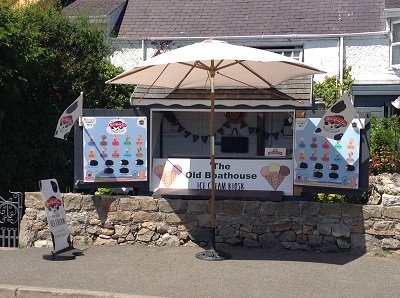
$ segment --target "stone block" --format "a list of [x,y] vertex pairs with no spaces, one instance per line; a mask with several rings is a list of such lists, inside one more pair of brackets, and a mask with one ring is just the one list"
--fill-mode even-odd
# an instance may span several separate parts
[[244,204],[243,201],[239,201],[226,200],[222,201],[217,202],[217,210],[223,214],[226,215],[236,216],[240,216],[242,213]]
[[101,228],[98,226],[91,225],[86,228],[86,232],[90,234],[94,234],[97,235],[101,233]]
[[279,241],[284,242],[292,242],[296,241],[297,238],[295,233],[294,232],[290,230],[291,231],[283,231],[278,237]]
[[114,226],[115,232],[115,234],[120,237],[126,237],[130,232],[130,226],[122,225],[116,225]]
[[152,212],[138,211],[139,212],[134,212],[132,215],[132,220],[135,222],[144,222],[151,221],[156,222],[163,221],[163,217],[161,213]]
[[189,202],[188,201],[187,209],[187,213],[195,213],[195,214],[207,212],[208,210],[206,201],[198,200],[193,200]]
[[326,222],[328,223],[320,223],[317,225],[317,229],[320,234],[323,235],[332,235],[332,229],[333,223],[332,223]]
[[327,236],[323,236],[323,243],[327,243],[334,244],[336,243],[337,238],[333,236],[325,235]]
[[179,215],[178,215],[174,213],[168,213],[170,214],[166,214],[165,222],[169,224],[177,224],[186,222],[183,214]]
[[259,210],[260,210],[261,206],[261,202],[251,201],[247,201],[245,202],[244,203],[244,213],[247,213],[251,215],[257,215]]
[[262,247],[265,248],[270,248],[277,247],[279,244],[279,242],[274,235],[270,234],[264,234],[266,235],[261,235],[259,238],[259,242]]
[[131,220],[132,218],[132,212],[128,211],[117,211],[115,212],[109,212],[107,215],[107,220],[110,222],[120,222],[125,223]]
[[296,241],[297,242],[303,244],[307,243],[308,237],[306,234],[299,234],[298,236],[297,234]]
[[156,228],[156,232],[162,234],[163,234],[167,233],[170,227],[170,225],[164,222],[159,222],[161,223],[157,223]]
[[386,194],[386,193],[382,195],[382,202],[383,206],[387,207],[394,206],[400,206],[400,195],[394,195]]
[[149,222],[144,222],[141,226],[143,227],[141,228],[146,228],[153,231],[156,231],[157,225],[157,223]]
[[261,216],[271,216],[275,214],[275,210],[277,205],[277,203],[273,202],[262,202],[260,205],[260,209],[258,214]]
[[301,215],[304,216],[315,216],[319,214],[321,204],[317,202],[302,202],[301,205]]
[[374,218],[380,218],[382,215],[382,207],[380,206],[368,205],[364,205],[363,208],[363,218],[364,220]]
[[281,217],[287,217],[296,216],[300,216],[300,209],[301,203],[297,202],[280,202],[276,207],[276,216]]
[[253,230],[253,226],[250,224],[241,224],[239,230],[241,231],[251,233]]
[[145,242],[149,242],[151,241],[153,236],[154,236],[155,232],[146,228],[143,228],[139,230],[137,234],[137,240],[140,241]]
[[287,222],[280,222],[274,223],[269,225],[269,228],[271,232],[282,232],[280,231],[290,230],[292,228],[293,222],[289,221],[285,221]]
[[228,225],[227,225],[223,227],[219,230],[219,235],[224,239],[228,239],[233,238],[233,237],[235,234],[235,230],[232,226]]
[[379,231],[387,231],[391,230],[395,228],[395,223],[392,221],[376,221],[373,226],[373,229]]
[[91,195],[81,195],[81,206],[82,210],[92,211],[95,210],[95,206]]
[[117,244],[117,240],[113,239],[106,239],[98,237],[99,238],[96,238],[93,244],[96,245],[115,245]]
[[[188,202],[182,200],[176,199],[168,199],[160,198],[162,199],[158,199],[158,207],[160,212],[169,213],[185,213],[186,211]],[[207,201],[201,201],[205,203]]]
[[302,232],[303,234],[310,235],[313,233],[314,229],[312,226],[307,225],[303,225]]
[[64,207],[65,211],[80,210],[81,208],[81,204],[82,198],[81,200],[81,195],[73,194],[64,194],[63,197]]
[[387,218],[396,219],[400,219],[400,206],[397,206],[393,207],[387,207],[383,208],[383,216]]
[[140,209],[140,204],[139,200],[135,197],[121,197],[118,202],[118,204],[119,210],[124,211],[135,211]]
[[242,231],[239,231],[239,235],[244,238],[248,238],[250,239],[257,240],[257,234],[253,233],[246,232]]
[[47,227],[47,222],[40,221],[36,221],[30,226],[32,227],[30,227],[32,231],[38,231],[43,229]]
[[210,229],[208,228],[198,228],[192,231],[189,231],[189,235],[192,240],[196,242],[208,242],[211,240],[211,236]]
[[350,229],[347,225],[342,222],[340,222],[340,223],[332,225],[332,236],[337,237],[350,237],[350,233],[351,233]]
[[25,198],[24,203],[26,208],[40,209],[44,209],[44,205],[42,197],[40,192],[26,192],[25,194]]
[[398,239],[388,238],[384,238],[382,241],[381,246],[382,248],[387,249],[400,249],[400,241]]
[[344,204],[342,207],[342,217],[347,218],[362,219],[363,217],[363,209],[361,205]]
[[267,232],[267,229],[265,224],[257,224],[253,226],[253,232],[257,234],[263,234]]
[[341,215],[341,204],[330,204],[322,203],[320,206],[319,216],[325,218],[332,218],[339,219]]
[[349,249],[351,245],[350,240],[340,238],[338,239],[337,240],[337,244],[339,248],[344,249]]
[[312,235],[308,235],[308,242],[311,247],[316,247],[321,245],[322,243],[322,239],[323,239],[321,235],[318,235],[314,234]]
[[140,208],[143,211],[159,211],[158,203],[157,200],[151,197],[141,197],[137,198],[138,202],[139,202]]

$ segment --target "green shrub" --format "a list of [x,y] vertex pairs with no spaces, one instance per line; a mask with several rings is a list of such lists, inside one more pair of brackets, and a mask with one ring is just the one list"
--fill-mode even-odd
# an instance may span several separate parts
[[394,115],[389,118],[385,118],[378,120],[374,115],[371,119],[370,144],[370,174],[375,175],[383,173],[396,173],[400,172],[400,154],[397,147],[400,136],[400,118],[398,115]]

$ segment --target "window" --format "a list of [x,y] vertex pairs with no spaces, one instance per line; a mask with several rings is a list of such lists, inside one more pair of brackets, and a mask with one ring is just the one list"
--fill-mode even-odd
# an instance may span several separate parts
[[258,49],[261,49],[276,53],[284,56],[292,58],[299,61],[303,62],[303,48],[301,47],[281,47],[277,48],[273,47],[258,47]]
[[392,60],[392,65],[399,65],[400,67],[400,21],[396,22],[395,21],[392,25],[392,44],[391,53],[392,57],[391,62]]

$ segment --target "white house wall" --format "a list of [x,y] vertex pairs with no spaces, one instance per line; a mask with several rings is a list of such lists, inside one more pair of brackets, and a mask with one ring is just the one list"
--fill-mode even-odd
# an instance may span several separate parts
[[314,79],[317,81],[323,80],[326,75],[338,75],[339,71],[339,41],[338,37],[333,39],[313,40],[309,41],[305,41],[303,48],[304,50],[304,61],[305,63],[325,71],[327,74],[314,75]]
[[390,68],[390,40],[386,37],[362,39],[354,37],[350,39],[345,39],[345,65],[352,66],[352,75],[355,79],[357,83],[399,83],[399,76]]
[[[343,67],[351,66],[352,70],[351,74],[357,83],[399,83],[400,79],[395,70],[390,68],[390,42],[388,34],[379,36],[364,35],[362,36],[345,36],[343,40]],[[304,62],[308,64],[326,71],[326,74],[318,75],[314,76],[316,81],[322,81],[326,75],[335,75],[339,76],[340,70],[340,37],[336,37],[313,39],[309,38],[305,39],[300,38],[285,44],[290,46],[293,42],[303,45],[304,53]],[[110,59],[111,63],[126,70],[131,68],[141,61],[146,57],[152,57],[157,50],[155,43],[150,41],[133,41],[116,39],[112,39],[112,43],[115,50]],[[275,47],[276,40],[252,40],[248,39],[247,43],[241,42],[243,44],[262,46],[268,47],[273,43]],[[199,41],[196,40],[186,41],[174,41],[170,46],[171,49]],[[231,43],[238,43],[238,40],[232,40]]]

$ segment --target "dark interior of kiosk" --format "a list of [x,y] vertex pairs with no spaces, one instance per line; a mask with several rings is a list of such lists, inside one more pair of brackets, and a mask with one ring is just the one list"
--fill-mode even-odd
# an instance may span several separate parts
[[[253,111],[249,112],[233,111],[216,111],[215,116],[215,154],[217,158],[277,158],[275,157],[291,159],[293,150],[293,117],[294,111]],[[210,111],[183,111],[153,111],[152,116],[152,151],[153,158],[210,158],[210,131],[209,124]],[[268,153],[279,148],[280,153],[272,156]]]

